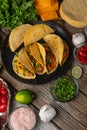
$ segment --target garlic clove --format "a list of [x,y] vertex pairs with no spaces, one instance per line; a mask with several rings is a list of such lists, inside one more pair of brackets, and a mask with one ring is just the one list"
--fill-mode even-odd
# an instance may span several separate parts
[[44,122],[50,122],[56,115],[56,111],[51,105],[47,105],[47,104],[43,106],[42,106],[39,113],[40,119]]

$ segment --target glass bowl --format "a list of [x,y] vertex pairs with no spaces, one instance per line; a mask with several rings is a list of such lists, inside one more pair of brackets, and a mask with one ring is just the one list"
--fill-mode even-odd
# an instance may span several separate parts
[[28,106],[20,106],[16,108],[11,112],[9,119],[8,123],[9,121],[9,128],[10,126],[11,130],[15,130],[18,129],[16,130],[20,129],[21,130],[22,127],[22,130],[29,129],[30,130],[34,128],[36,124],[36,116],[33,110],[31,110],[33,109]]
[[82,44],[80,45],[78,45],[78,46],[74,48],[73,54],[76,61],[79,65],[83,66],[87,65],[87,45],[85,44],[86,45]]
[[4,79],[0,78],[0,127],[1,129],[0,130],[4,130],[7,123],[9,113],[10,109],[10,105],[11,95],[9,87],[7,83],[7,82],[4,81]]
[[69,75],[66,75],[62,76],[55,80],[51,82],[50,86],[50,90],[52,95],[55,101],[56,100],[57,100],[61,102],[65,102],[69,101],[73,99],[77,96],[79,88],[78,85],[77,81],[70,76]]

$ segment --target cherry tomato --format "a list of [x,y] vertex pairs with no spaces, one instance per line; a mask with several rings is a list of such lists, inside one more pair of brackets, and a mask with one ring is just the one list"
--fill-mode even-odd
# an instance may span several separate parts
[[3,103],[0,103],[0,112],[5,112],[7,109],[7,104]]
[[0,93],[3,93],[1,94],[6,95],[7,94],[7,90],[3,87],[0,87]]
[[7,104],[7,99],[5,95],[0,95],[0,103],[5,104]]
[[1,104],[1,99],[2,95],[0,92],[0,102]]

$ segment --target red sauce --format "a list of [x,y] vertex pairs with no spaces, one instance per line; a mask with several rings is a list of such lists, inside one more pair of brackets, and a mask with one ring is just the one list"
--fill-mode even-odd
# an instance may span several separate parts
[[87,64],[87,46],[83,46],[79,48],[77,52],[77,56],[79,61],[83,64]]

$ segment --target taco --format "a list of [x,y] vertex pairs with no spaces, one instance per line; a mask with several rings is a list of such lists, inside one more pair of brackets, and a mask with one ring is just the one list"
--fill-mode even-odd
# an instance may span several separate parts
[[51,74],[52,73],[57,69],[58,65],[58,59],[56,55],[55,50],[52,48],[53,47],[45,43],[43,43],[42,46],[44,47],[46,55],[45,60],[47,70],[47,74]]
[[13,69],[16,74],[20,77],[21,77],[25,79],[34,79],[36,76],[34,72],[34,70],[31,62],[27,54],[24,49],[24,48],[20,50],[14,57],[12,63]]
[[[69,54],[69,48],[65,41],[60,37],[58,35],[54,34],[49,34],[47,35],[43,38],[44,40],[47,44],[52,46],[52,49],[53,47],[55,51],[58,58],[58,61],[61,66],[66,60]],[[65,57],[65,53],[66,51],[66,55]]]
[[63,65],[66,61],[69,55],[69,48],[66,42],[64,41],[63,40],[64,44],[64,49],[63,56],[62,63]]
[[9,46],[12,52],[13,52],[23,43],[23,39],[26,31],[30,29],[32,26],[33,25],[28,24],[24,24],[19,26],[15,28],[14,28],[10,34],[9,39]]
[[43,47],[42,45],[41,47],[41,44],[36,42],[36,43],[31,44],[31,45],[26,47],[26,51],[28,55],[29,56],[31,61],[33,64],[34,69],[35,73],[41,75],[45,73],[46,73],[46,69],[45,60],[45,51]]
[[37,25],[33,25],[32,28],[31,28],[25,33],[24,38],[24,45],[25,47],[31,44],[40,40],[45,36],[48,34],[55,32],[54,31],[51,27],[45,24],[35,24]]

